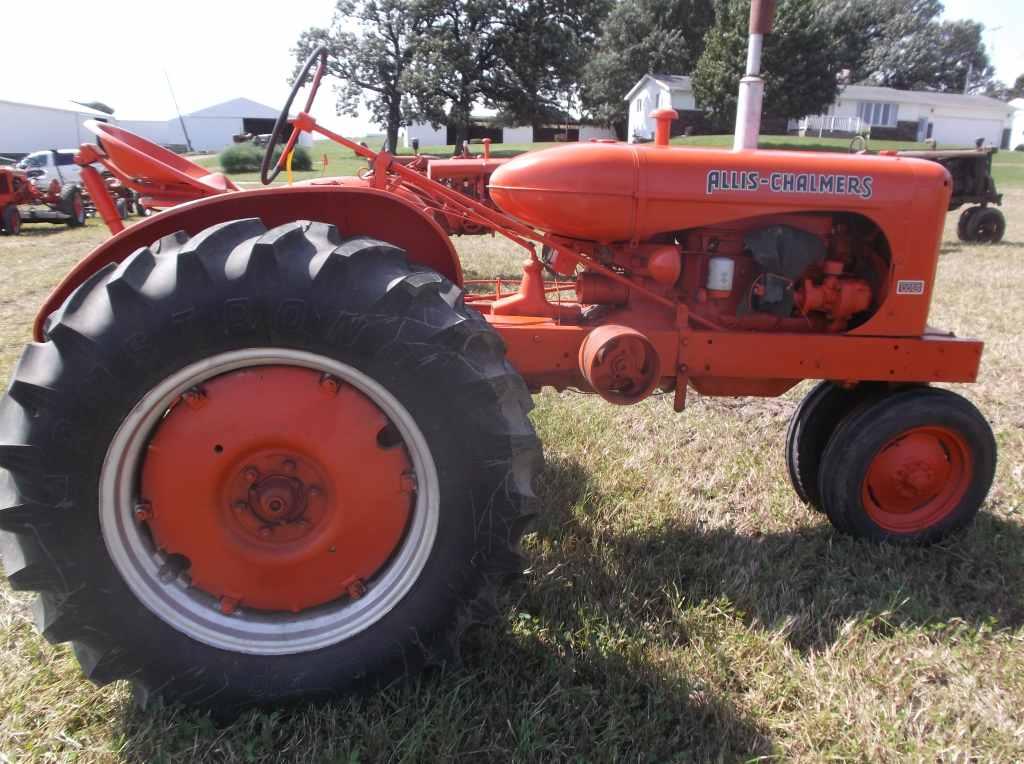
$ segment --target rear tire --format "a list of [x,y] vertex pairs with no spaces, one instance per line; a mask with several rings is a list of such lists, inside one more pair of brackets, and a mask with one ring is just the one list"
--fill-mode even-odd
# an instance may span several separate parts
[[15,204],[8,204],[3,210],[0,219],[2,232],[6,235],[17,235],[20,233],[22,222],[19,210]]
[[831,438],[820,463],[819,490],[823,508],[833,525],[842,532],[871,540],[916,543],[933,543],[965,527],[973,520],[985,498],[993,480],[996,461],[996,444],[988,422],[969,401],[947,390],[920,386],[862,404],[842,421]]
[[970,224],[970,218],[982,208],[975,206],[969,207],[961,212],[958,220],[957,231],[958,239],[963,242],[973,242],[973,230]]
[[[495,614],[495,587],[523,570],[517,547],[533,504],[531,483],[542,462],[539,443],[527,415],[533,403],[521,378],[505,360],[502,340],[476,312],[465,307],[460,289],[432,271],[408,264],[400,249],[361,236],[343,240],[332,225],[294,222],[267,231],[257,219],[221,223],[190,238],[181,231],[93,275],[45,323],[46,340],[26,348],[0,410],[0,536],[11,587],[38,591],[37,625],[50,642],[71,641],[84,673],[97,684],[130,678],[142,701],[182,702],[227,715],[247,706],[336,695],[386,683],[453,656],[464,628]],[[330,375],[318,377],[377,404],[390,424],[376,436],[374,448],[407,452],[415,470],[401,490],[412,497],[410,526],[373,576],[345,584],[346,561],[334,573],[347,595],[294,609],[250,607],[192,581],[176,546],[160,549],[162,503],[147,510],[142,491],[156,458],[144,445],[165,434],[174,416],[189,416],[189,398],[211,389],[205,410],[218,406],[214,387],[229,377],[244,386],[279,368]],[[240,418],[248,422],[287,421],[290,408],[250,406]],[[347,432],[342,410],[317,419],[296,413],[314,429]],[[231,441],[214,444],[195,441],[207,460],[229,457]],[[376,490],[369,478],[339,486],[339,492]],[[164,483],[178,479],[183,496],[197,476],[163,475]],[[301,593],[313,577],[281,577]],[[190,511],[187,502],[162,515],[171,518]],[[436,529],[424,536],[421,507]],[[377,521],[358,527],[363,534],[376,532]],[[341,466],[362,468],[359,458]]]

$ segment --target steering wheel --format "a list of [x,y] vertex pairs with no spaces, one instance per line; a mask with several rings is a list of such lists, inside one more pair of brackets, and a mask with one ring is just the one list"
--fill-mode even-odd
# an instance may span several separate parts
[[288,98],[276,121],[261,162],[260,175],[261,182],[265,185],[269,185],[278,177],[297,141],[301,131],[294,127],[286,145],[276,165],[272,168],[274,150],[279,142],[288,123],[290,111],[295,98],[309,76],[314,64],[316,68],[308,97],[303,111],[308,113],[311,108],[327,66],[328,47],[322,46],[314,51],[302,66],[300,73],[296,78]]

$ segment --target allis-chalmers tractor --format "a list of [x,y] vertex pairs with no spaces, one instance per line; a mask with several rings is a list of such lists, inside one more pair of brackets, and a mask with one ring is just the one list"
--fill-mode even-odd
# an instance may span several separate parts
[[[682,411],[689,386],[707,396],[777,396],[804,379],[822,380],[797,407],[785,442],[791,480],[800,498],[845,533],[872,541],[932,542],[966,526],[978,512],[993,478],[996,445],[986,420],[963,397],[929,384],[975,380],[983,345],[926,324],[951,181],[943,167],[921,159],[755,150],[760,106],[759,51],[770,16],[755,2],[748,73],[741,86],[736,150],[670,148],[670,113],[660,112],[656,142],[645,146],[599,141],[532,152],[477,174],[490,174],[489,194],[479,199],[329,131],[309,114],[327,59],[320,50],[306,63],[266,149],[262,177],[274,180],[302,131],[331,138],[370,161],[365,175],[238,192],[188,166],[177,169],[201,186],[224,191],[170,209],[123,230],[80,261],[46,301],[0,408],[1,521],[4,562],[13,588],[37,590],[36,620],[49,641],[70,641],[86,675],[97,683],[129,678],[147,696],[223,711],[380,685],[451,654],[463,629],[487,611],[496,586],[523,569],[517,545],[533,509],[531,484],[543,462],[530,419],[531,390],[579,388],[621,405],[638,403],[655,391],[671,392]],[[468,285],[448,234],[462,226],[496,232],[523,247],[526,261],[519,284]],[[312,74],[306,107],[289,120],[290,103]],[[270,158],[290,123],[290,139],[278,164]],[[166,178],[166,164],[153,156],[149,173]]]

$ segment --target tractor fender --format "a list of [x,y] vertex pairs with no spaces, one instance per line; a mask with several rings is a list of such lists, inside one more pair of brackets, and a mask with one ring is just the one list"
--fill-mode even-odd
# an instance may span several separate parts
[[100,245],[74,267],[48,296],[34,320],[33,334],[36,341],[44,340],[42,328],[46,317],[60,306],[74,290],[100,269],[123,260],[137,250],[179,230],[193,235],[210,226],[229,220],[258,217],[268,229],[295,220],[312,220],[334,224],[345,236],[362,235],[383,240],[405,250],[411,261],[435,270],[460,287],[463,282],[461,265],[450,239],[433,217],[412,201],[395,194],[361,185],[331,185],[276,187],[229,193],[188,202],[132,225]]

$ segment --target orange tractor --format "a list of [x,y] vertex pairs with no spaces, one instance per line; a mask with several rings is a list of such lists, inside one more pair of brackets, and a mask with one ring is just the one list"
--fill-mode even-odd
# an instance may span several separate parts
[[[142,695],[221,710],[378,686],[451,654],[465,626],[487,612],[496,587],[523,569],[517,545],[533,510],[532,482],[542,465],[541,447],[528,416],[532,390],[579,388],[625,406],[662,390],[683,410],[689,386],[707,396],[777,396],[805,379],[822,379],[795,411],[785,444],[791,480],[800,498],[847,534],[876,541],[930,543],[968,525],[985,499],[995,469],[996,447],[988,423],[966,399],[928,383],[971,382],[978,373],[982,344],[927,325],[951,177],[940,165],[914,158],[755,151],[761,94],[758,53],[769,15],[755,2],[748,76],[743,79],[734,151],[670,148],[670,112],[661,112],[653,145],[593,142],[543,150],[478,169],[489,191],[478,198],[325,129],[309,113],[326,64],[323,50],[309,59],[267,145],[262,175],[272,181],[303,131],[333,139],[369,160],[365,175],[238,192],[183,165],[171,172],[204,196],[122,229],[78,264],[46,301],[0,408],[0,541],[11,586],[38,591],[37,625],[51,642],[71,641],[85,673],[96,683],[131,678]],[[518,283],[467,283],[447,230],[492,230],[524,248],[525,263]],[[305,109],[289,121],[290,102],[313,74]],[[165,156],[132,173],[167,179]],[[290,142],[276,165],[271,156],[290,123]]]
[[45,222],[76,227],[84,225],[87,213],[81,190],[76,184],[61,184],[56,178],[43,188],[36,186],[28,172],[11,167],[0,167],[0,233],[7,235],[18,235],[24,223]]

